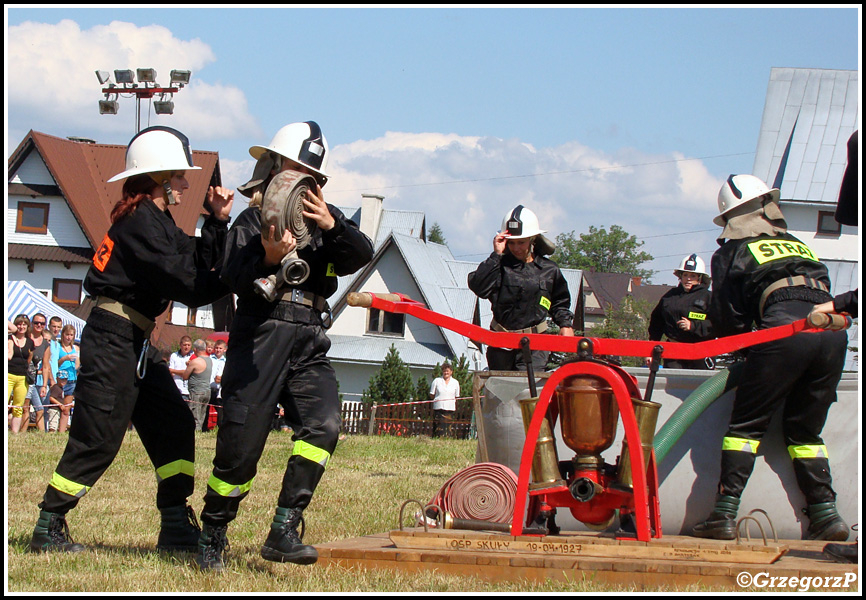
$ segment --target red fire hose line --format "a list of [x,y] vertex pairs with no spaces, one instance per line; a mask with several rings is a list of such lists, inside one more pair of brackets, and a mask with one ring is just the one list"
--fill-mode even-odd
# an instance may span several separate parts
[[635,356],[650,357],[655,346],[662,346],[664,359],[694,360],[729,353],[749,346],[780,339],[805,331],[824,331],[807,325],[806,318],[787,325],[691,344],[685,343],[582,337],[570,337],[541,334],[524,334],[492,331],[427,309],[423,305],[400,294],[387,294],[388,298],[366,292],[358,294],[349,294],[349,304],[353,306],[367,306],[395,313],[404,313],[456,332],[477,342],[500,348],[519,349],[521,339],[527,336],[532,350],[577,353],[580,340],[589,340],[592,344],[592,353],[596,355]]

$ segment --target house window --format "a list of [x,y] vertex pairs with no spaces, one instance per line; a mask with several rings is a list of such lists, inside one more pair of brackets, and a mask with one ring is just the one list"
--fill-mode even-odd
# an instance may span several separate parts
[[825,235],[841,235],[841,224],[835,220],[835,215],[833,212],[825,211],[818,211],[817,229],[817,233]]
[[45,203],[23,202],[19,202],[17,211],[16,232],[20,233],[43,234],[47,234],[48,230],[48,226],[49,204]]
[[367,333],[395,336],[404,336],[405,314],[393,313],[371,308],[368,312],[368,320]]
[[52,300],[57,304],[63,306],[78,306],[80,303],[82,284],[81,280],[57,279],[53,280]]

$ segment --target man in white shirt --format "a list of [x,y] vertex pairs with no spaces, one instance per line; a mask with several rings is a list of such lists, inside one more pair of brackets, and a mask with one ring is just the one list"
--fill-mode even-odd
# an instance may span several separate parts
[[179,351],[171,354],[169,361],[169,369],[177,386],[180,391],[184,401],[189,402],[189,394],[187,381],[183,377],[189,361],[192,356],[192,341],[190,336],[186,335],[180,339]]
[[448,434],[450,427],[448,423],[452,420],[453,414],[456,409],[456,399],[460,393],[460,386],[458,381],[452,378],[453,370],[450,364],[446,362],[441,366],[442,377],[435,378],[431,385],[430,396],[433,401],[434,419],[432,437],[438,437],[440,433]]
[[226,341],[222,340],[217,340],[214,346],[214,351],[211,357],[213,366],[212,371],[211,386],[211,397],[210,404],[215,407],[217,416],[217,426],[219,426],[222,420],[221,391],[221,378],[226,362],[226,358],[225,354],[227,347]]

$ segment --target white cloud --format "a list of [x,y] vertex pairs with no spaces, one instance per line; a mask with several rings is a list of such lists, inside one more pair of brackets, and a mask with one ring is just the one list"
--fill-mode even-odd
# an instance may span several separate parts
[[362,192],[384,195],[386,209],[424,211],[429,225],[439,223],[454,255],[465,260],[480,260],[491,251],[493,234],[500,228],[503,215],[519,203],[535,211],[551,239],[561,233],[586,233],[591,225],[608,228],[615,223],[639,238],[649,237],[643,249],[662,259],[645,266],[662,271],[657,282],[666,282],[663,272],[679,258],[666,256],[711,250],[715,232],[673,236],[687,231],[712,230],[716,194],[722,182],[711,175],[700,161],[688,160],[681,154],[649,155],[627,147],[612,155],[572,142],[554,148],[536,148],[516,140],[427,133],[419,134],[390,132],[381,138],[332,147],[329,169],[332,178],[325,192],[329,202],[345,206],[358,206]]
[[[139,26],[118,21],[84,30],[72,20],[64,20],[56,24],[26,22],[7,29],[7,81],[15,83],[7,87],[9,110],[19,122],[10,122],[10,128],[16,133],[29,129],[28,123],[37,122],[42,130],[57,135],[81,135],[93,132],[129,135],[134,131],[135,99],[128,96],[119,98],[120,107],[117,115],[99,115],[96,102],[103,97],[94,71],[103,69],[113,75],[114,69],[155,68],[158,74],[157,81],[167,87],[171,69],[187,69],[193,72],[191,84],[175,95],[175,115],[154,118],[151,110],[150,124],[162,123],[182,130],[192,141],[236,136],[239,132],[254,133],[258,128],[248,110],[244,93],[236,87],[210,84],[196,79],[196,72],[217,60],[210,46],[198,39],[180,40],[168,29],[159,25]],[[142,128],[149,123],[142,109]]]

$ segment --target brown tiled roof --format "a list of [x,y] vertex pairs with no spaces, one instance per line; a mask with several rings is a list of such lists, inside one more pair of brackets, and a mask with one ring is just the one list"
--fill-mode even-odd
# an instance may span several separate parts
[[8,246],[8,259],[14,259],[48,261],[54,262],[86,264],[91,262],[94,251],[90,248],[64,247],[53,246],[33,245],[10,243]]
[[[37,150],[57,183],[71,210],[93,248],[97,247],[110,226],[110,212],[116,202],[120,199],[123,182],[106,183],[108,179],[125,169],[125,146],[89,143],[60,138],[31,130],[8,159],[8,171],[13,173],[33,150]],[[184,194],[185,201],[169,209],[177,225],[189,235],[193,235],[198,218],[202,213],[208,185],[221,185],[218,154],[211,151],[193,151],[193,162],[202,170],[190,170],[185,173],[191,188]]]

